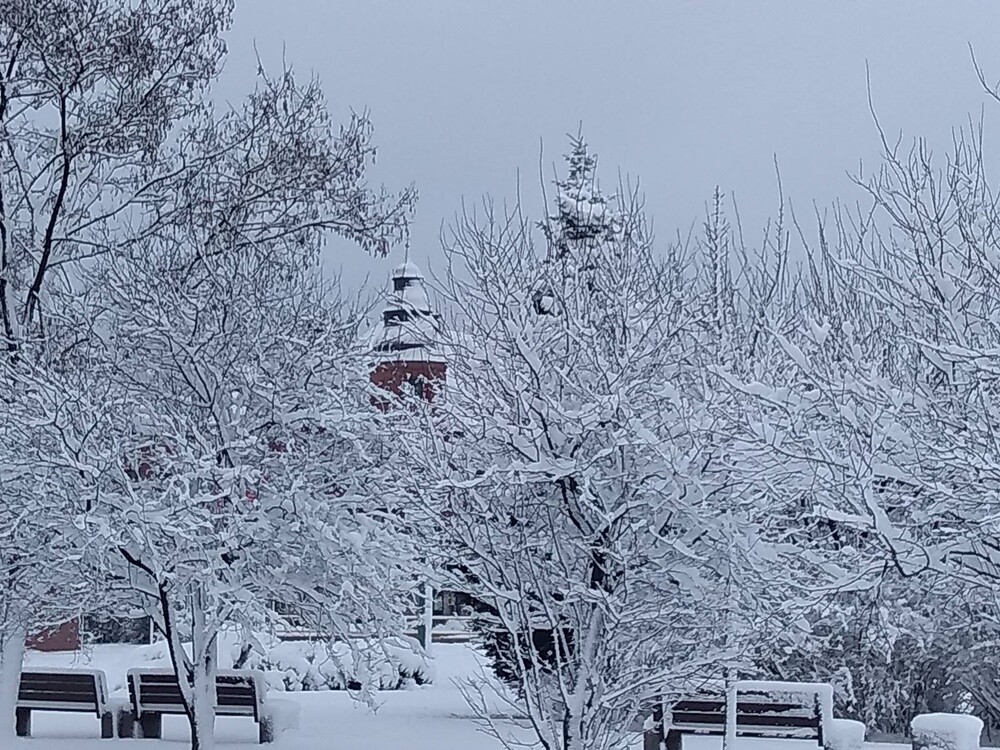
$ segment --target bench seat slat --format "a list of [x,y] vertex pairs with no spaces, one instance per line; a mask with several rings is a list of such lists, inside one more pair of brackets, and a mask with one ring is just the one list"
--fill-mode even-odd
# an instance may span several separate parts
[[218,707],[216,710],[217,715],[230,716],[253,716],[256,714],[253,706],[240,707],[234,706],[226,706],[224,707]]
[[25,701],[18,701],[17,707],[40,711],[69,712],[95,714],[96,712],[94,706],[85,704],[75,703],[63,703],[56,701],[46,700],[42,701],[29,700]]
[[[143,701],[141,707],[145,713],[159,713],[175,715],[180,715],[185,713],[183,705],[175,703],[165,703],[161,704],[152,702]],[[215,712],[217,716],[253,716],[255,712],[253,705],[249,706],[217,706]]]
[[[819,735],[818,729],[800,728],[748,727],[738,727],[737,734],[741,737],[760,737],[798,739],[817,739]],[[674,725],[668,729],[681,731],[686,734],[709,735],[724,735],[724,727],[710,727],[702,725]]]
[[[745,722],[736,721],[736,733],[747,731],[783,732],[811,732],[815,734],[819,728],[819,724],[815,723],[787,724],[776,724]],[[725,722],[672,721],[667,725],[673,729],[688,729],[710,732],[717,731],[722,732],[725,728]]]
[[[815,734],[819,732],[820,728],[814,725],[792,726],[784,726],[741,724],[737,723],[736,734],[740,736],[749,732],[771,732],[777,734],[785,733],[790,734],[798,733]],[[684,731],[695,731],[705,733],[724,733],[725,725],[690,722],[675,722],[667,725],[668,729]]]
[[20,702],[34,700],[49,700],[58,702],[75,703],[85,703],[95,706],[97,702],[94,694],[76,693],[52,691],[19,691],[18,700]]

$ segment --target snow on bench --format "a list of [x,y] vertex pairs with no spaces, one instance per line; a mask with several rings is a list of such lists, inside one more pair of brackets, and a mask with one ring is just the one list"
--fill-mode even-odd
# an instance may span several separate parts
[[[736,736],[813,740],[820,746],[826,746],[824,732],[832,723],[832,687],[824,684],[763,681],[739,681],[735,684],[736,700]],[[658,705],[653,709],[652,726],[644,732],[644,750],[680,750],[683,734],[726,734],[726,698],[723,692],[706,691],[681,699],[670,706]]]

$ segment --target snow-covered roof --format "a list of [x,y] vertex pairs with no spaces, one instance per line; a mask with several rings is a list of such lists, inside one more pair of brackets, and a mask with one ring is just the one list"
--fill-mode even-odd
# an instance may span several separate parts
[[392,273],[392,286],[383,309],[381,325],[372,334],[372,348],[378,361],[445,361],[438,347],[441,331],[440,315],[433,309],[419,268],[414,263],[406,262],[395,268]]
[[393,279],[401,278],[410,279],[422,279],[424,278],[419,268],[416,264],[409,262],[405,262],[394,269],[393,270],[391,275]]

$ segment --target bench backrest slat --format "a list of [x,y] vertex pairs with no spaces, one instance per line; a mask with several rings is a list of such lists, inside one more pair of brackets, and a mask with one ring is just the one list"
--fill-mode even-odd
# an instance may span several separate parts
[[[737,719],[752,717],[767,721],[771,721],[779,725],[786,721],[793,723],[799,720],[807,720],[819,723],[819,718],[815,712],[808,712],[804,711],[776,713],[760,712],[750,712],[737,708]],[[681,711],[674,709],[673,716],[686,716],[695,717],[691,720],[698,720],[708,723],[725,721],[725,714],[716,712]]]
[[[184,713],[183,695],[173,672],[162,670],[133,669],[128,672],[128,681],[130,698],[137,715],[146,712],[171,713]],[[216,715],[240,715],[253,716],[258,721],[265,684],[262,673],[251,671],[227,671],[218,673],[216,680]]]
[[[773,696],[760,689],[749,690],[742,694],[737,693],[736,717],[736,734],[747,735],[774,734],[821,739],[823,712],[819,698],[810,692],[808,685],[801,692],[782,690]],[[670,713],[670,724],[674,729],[698,732],[721,733],[725,732],[726,716],[726,703],[724,695],[699,695],[677,701],[672,707]]]
[[107,711],[107,695],[106,680],[103,672],[99,670],[39,669],[22,670],[19,686],[17,705],[22,708],[41,710],[91,712],[100,717]]

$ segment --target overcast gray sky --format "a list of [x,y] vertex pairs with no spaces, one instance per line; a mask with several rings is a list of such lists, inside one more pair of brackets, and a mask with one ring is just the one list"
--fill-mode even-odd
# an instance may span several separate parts
[[[757,227],[777,207],[773,160],[777,154],[786,194],[805,210],[810,202],[859,197],[846,176],[862,160],[874,166],[878,143],[866,100],[865,63],[870,64],[874,99],[882,124],[891,132],[925,136],[942,151],[953,128],[984,108],[988,124],[1000,122],[1000,105],[987,102],[974,76],[967,47],[971,42],[988,73],[1000,78],[1000,4],[991,0],[717,0],[606,1],[584,0],[238,0],[221,95],[236,100],[253,85],[255,42],[266,66],[278,67],[282,52],[300,73],[320,76],[336,116],[368,107],[375,125],[380,162],[372,175],[391,188],[415,182],[420,194],[409,256],[422,265],[442,264],[438,230],[462,204],[489,193],[498,198],[513,197],[519,168],[525,208],[539,216],[538,159],[541,138],[548,177],[580,122],[592,150],[599,154],[604,185],[615,182],[618,170],[640,177],[658,236],[665,240],[701,217],[715,184],[736,195],[747,230]],[[368,273],[379,286],[403,251],[385,260],[370,259],[353,247],[335,243],[328,260],[353,286]]]

